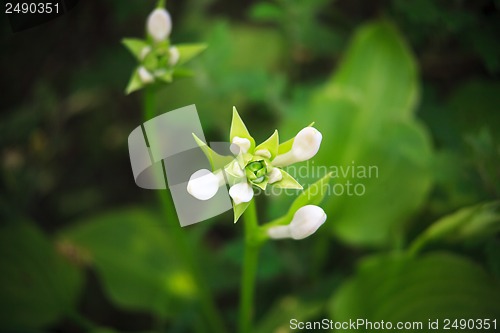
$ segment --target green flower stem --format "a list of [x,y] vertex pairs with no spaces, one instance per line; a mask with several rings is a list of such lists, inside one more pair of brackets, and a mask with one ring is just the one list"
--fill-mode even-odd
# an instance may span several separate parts
[[[210,328],[214,332],[226,333],[227,331],[222,320],[221,316],[216,307],[211,293],[200,270],[200,266],[193,251],[193,247],[186,235],[177,222],[178,221],[172,199],[167,190],[158,190],[156,191],[160,205],[166,221],[169,225],[168,231],[171,236],[171,240],[175,243],[174,247],[178,249],[181,256],[196,284],[202,310]],[[143,114],[144,122],[156,116],[155,101],[155,91],[154,87],[149,86],[144,88],[143,103]]]
[[241,285],[240,306],[239,329],[239,333],[250,333],[252,330],[252,321],[254,313],[254,300],[259,251],[263,240],[259,237],[260,229],[258,225],[255,201],[253,199],[243,215],[244,220],[245,242],[243,265],[243,271]]

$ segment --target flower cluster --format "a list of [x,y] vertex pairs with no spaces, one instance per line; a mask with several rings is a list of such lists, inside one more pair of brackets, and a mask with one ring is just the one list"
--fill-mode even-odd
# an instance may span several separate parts
[[[230,149],[234,156],[225,160],[198,139],[196,139],[211,161],[218,158],[227,162],[219,169],[214,168],[214,172],[204,169],[195,172],[191,177],[187,186],[187,190],[191,195],[200,200],[208,200],[216,194],[219,188],[227,182],[230,186],[229,194],[233,201],[234,217],[235,223],[246,209],[254,196],[254,188],[265,189],[269,186],[286,189],[294,189],[301,190],[302,186],[289,174],[282,168],[291,164],[308,160],[318,152],[322,139],[321,133],[312,126],[305,127],[292,139],[280,144],[278,131],[274,132],[267,140],[257,146],[235,108],[233,108],[233,116],[230,134]],[[275,230],[271,228],[268,235],[272,238],[284,238],[288,237],[299,239],[306,237],[317,229],[326,220],[326,215],[320,207],[308,205],[303,207],[296,212],[293,222],[287,226],[280,226]],[[313,219],[307,219],[308,215]]]
[[123,40],[123,43],[135,57],[139,63],[129,82],[126,92],[130,93],[153,83],[171,83],[175,77],[191,76],[191,74],[187,69],[178,67],[198,54],[207,47],[203,44],[192,44],[170,45],[169,39],[172,29],[172,21],[169,12],[160,5],[159,7],[153,10],[147,19],[146,25],[147,37],[145,40],[133,38],[127,38]]

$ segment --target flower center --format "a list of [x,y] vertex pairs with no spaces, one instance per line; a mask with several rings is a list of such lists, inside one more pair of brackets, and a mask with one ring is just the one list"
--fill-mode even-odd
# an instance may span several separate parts
[[267,168],[264,162],[262,161],[256,161],[249,163],[245,168],[245,173],[247,178],[251,183],[255,183],[256,184],[260,183],[265,180],[265,176],[267,173]]

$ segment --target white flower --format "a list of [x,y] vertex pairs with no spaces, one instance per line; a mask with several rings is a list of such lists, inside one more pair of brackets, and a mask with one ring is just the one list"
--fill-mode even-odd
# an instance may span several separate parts
[[172,66],[176,65],[179,60],[180,56],[180,54],[178,48],[174,46],[171,46],[169,49],[169,65]]
[[139,66],[138,73],[139,77],[143,83],[148,84],[146,83],[151,83],[154,81],[154,77],[145,67],[141,66],[140,68]]
[[251,145],[251,144],[249,140],[245,138],[241,138],[237,136],[235,136],[232,141],[232,143],[230,147],[231,152],[236,155],[237,154],[241,152],[242,153],[247,153]]
[[194,197],[198,199],[203,201],[211,199],[217,192],[220,186],[224,181],[222,174],[220,173],[215,174],[206,169],[201,169],[192,174],[188,182],[187,189],[188,193]]
[[313,234],[326,220],[327,216],[323,209],[314,205],[306,205],[297,210],[290,224],[283,226],[276,226],[269,229],[267,234],[274,239],[291,238],[297,240],[305,238]]
[[281,180],[282,180],[283,177],[281,171],[277,168],[273,168],[271,172],[268,175],[269,179],[268,180],[268,184],[272,184]]
[[256,151],[255,151],[254,155],[257,155],[270,159],[272,155],[271,154],[269,150],[265,149],[261,149]]
[[172,27],[172,23],[170,15],[165,9],[157,8],[150,14],[147,20],[147,31],[156,42],[159,42],[164,40],[170,35]]
[[247,182],[243,182],[234,185],[230,187],[229,194],[233,200],[235,205],[237,205],[244,202],[248,202],[253,199],[254,193],[252,187]]
[[278,166],[284,166],[299,162],[305,161],[315,156],[319,149],[321,144],[322,138],[322,134],[316,129],[312,127],[306,127],[299,132],[296,136],[293,142],[291,150],[282,155],[278,155],[273,161],[273,165]]

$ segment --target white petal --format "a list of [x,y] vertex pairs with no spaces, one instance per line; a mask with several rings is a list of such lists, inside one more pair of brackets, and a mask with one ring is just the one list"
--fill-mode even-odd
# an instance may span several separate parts
[[138,74],[142,82],[146,84],[154,81],[154,77],[145,67],[141,66],[138,70]]
[[244,177],[245,175],[244,171],[242,169],[239,165],[239,164],[236,160],[232,162],[231,171],[235,176],[240,177]]
[[275,239],[291,238],[290,227],[287,225],[283,226],[277,226],[269,228],[267,232],[270,238]]
[[234,185],[230,188],[229,193],[233,200],[236,205],[244,202],[248,202],[252,200],[254,193],[252,188],[247,182],[243,182]]
[[141,51],[139,56],[140,60],[144,60],[147,55],[151,52],[151,47],[149,46],[145,46]]
[[285,154],[279,155],[273,160],[273,165],[280,166],[284,166],[299,162],[305,161],[315,156],[319,149],[321,144],[322,138],[322,134],[316,129],[312,127],[306,127],[299,132],[294,139],[291,150]]
[[297,210],[289,226],[290,227],[291,237],[296,240],[305,238],[309,236],[315,232],[326,220],[327,216],[323,209],[317,206],[313,205],[306,205]]
[[269,159],[270,157],[271,159],[271,154],[269,150],[265,149],[262,149],[255,151],[255,155],[258,155]]
[[214,174],[206,169],[201,169],[192,174],[188,182],[187,189],[188,193],[194,197],[198,199],[203,201],[211,199],[217,193],[220,183],[220,177]]
[[245,138],[241,138],[237,136],[235,136],[232,141],[232,143],[230,147],[231,152],[236,155],[237,154],[241,152],[242,153],[247,153],[251,145],[251,144],[249,140]]
[[268,175],[269,179],[268,180],[268,184],[272,184],[281,180],[282,180],[283,177],[281,171],[277,168],[276,167],[272,169],[272,170]]
[[170,15],[165,9],[157,8],[150,14],[147,20],[147,31],[156,42],[159,42],[164,40],[170,35],[172,27],[172,23]]
[[180,56],[180,54],[178,48],[174,46],[171,46],[169,49],[169,65],[172,66],[176,65],[179,60]]

